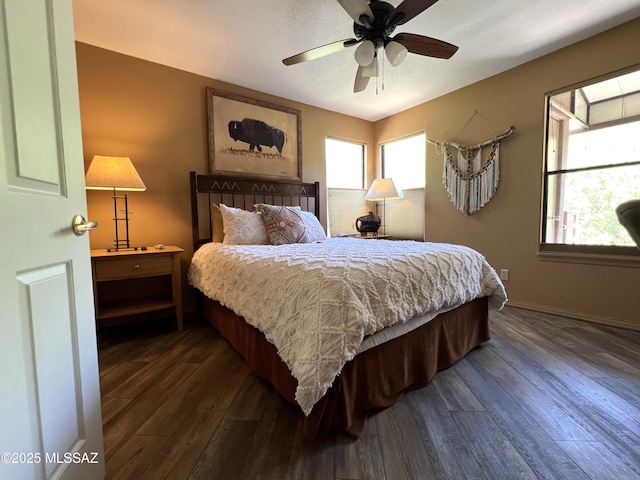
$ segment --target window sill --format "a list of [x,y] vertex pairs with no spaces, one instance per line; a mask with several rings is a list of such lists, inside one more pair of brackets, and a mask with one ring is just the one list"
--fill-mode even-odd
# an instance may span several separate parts
[[571,263],[634,268],[640,268],[640,249],[636,249],[638,254],[633,253],[625,254],[596,253],[584,252],[578,252],[551,250],[542,245],[537,255],[540,260],[545,261]]

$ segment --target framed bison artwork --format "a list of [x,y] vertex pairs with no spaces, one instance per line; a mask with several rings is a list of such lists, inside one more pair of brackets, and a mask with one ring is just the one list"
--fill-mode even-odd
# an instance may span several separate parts
[[301,116],[301,111],[213,89],[206,88],[208,119],[209,167],[211,174],[219,174],[277,178],[302,181]]

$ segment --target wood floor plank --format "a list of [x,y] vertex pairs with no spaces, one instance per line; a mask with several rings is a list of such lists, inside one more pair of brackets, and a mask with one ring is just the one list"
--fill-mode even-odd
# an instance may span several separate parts
[[198,480],[225,479],[230,480],[241,479],[239,475],[245,459],[250,453],[250,442],[245,441],[251,437],[256,427],[256,422],[224,420],[221,425],[203,451],[188,476],[188,480]]
[[579,363],[572,361],[587,376],[605,376],[616,369],[605,362],[594,361],[594,356],[605,352],[611,355],[621,355],[625,358],[626,362],[636,369],[640,369],[640,352],[636,351],[637,344],[629,340],[627,336],[630,331],[619,329],[615,335],[599,326],[591,324],[578,325],[570,319],[552,320],[544,317],[540,320],[542,327],[537,332],[553,344],[560,344],[582,361]]
[[292,458],[292,463],[288,471],[287,480],[295,480],[299,479],[310,480],[336,480],[339,478],[335,474],[336,438],[337,434],[331,434],[328,438],[324,438],[311,442],[304,439],[302,435],[302,425],[300,421],[297,429]]
[[133,435],[123,445],[111,458],[108,467],[109,478],[115,480],[122,480],[137,479],[146,468],[150,461],[154,458],[158,451],[168,440],[168,436]]
[[[483,468],[478,462],[472,452],[467,441],[462,434],[451,413],[453,409],[449,408],[443,397],[447,390],[441,391],[439,387],[446,383],[453,372],[449,369],[441,373],[443,378],[436,384],[430,385],[417,391],[407,394],[406,399],[410,405],[415,422],[431,465],[433,478],[462,478],[470,480],[487,480]],[[456,372],[456,382],[463,381]]]
[[272,387],[264,380],[251,375],[246,380],[238,392],[226,416],[227,419],[242,420],[259,420],[265,411],[265,404],[270,395],[274,392]]
[[437,375],[432,382],[435,387],[439,392],[448,409],[452,411],[454,410],[471,411],[482,411],[483,407],[477,398],[464,381],[460,378],[455,365],[441,374]]
[[229,349],[217,348],[223,344],[219,343],[211,349],[211,355],[196,368],[192,375],[179,385],[172,389],[170,394],[160,407],[156,409],[140,427],[135,433],[151,435],[170,435],[176,430],[183,420],[208,391],[217,388],[223,388],[229,375],[229,369],[233,368],[236,363],[232,353]]
[[[563,384],[561,391],[571,395],[575,399],[582,398],[595,405],[617,423],[627,426],[634,435],[640,435],[640,408],[626,401],[615,393],[592,379],[574,366],[573,361],[577,364],[582,364],[581,360],[571,356],[559,346],[548,345],[544,346],[512,331],[508,340],[512,343],[511,347],[505,344],[501,347],[504,352],[514,349],[523,352],[527,351],[530,361],[520,361],[511,357],[510,362],[520,362],[518,370],[529,372],[528,378],[541,390],[549,390],[549,381],[553,385]],[[563,398],[561,393],[555,390],[551,395]],[[538,365],[542,367],[539,371],[532,369],[530,365]]]
[[251,460],[244,462],[238,478],[249,478],[259,480],[279,480],[288,478],[297,425],[300,420],[299,412],[293,405],[289,405],[283,402],[276,392],[272,390],[266,398],[263,413],[250,440],[250,450]]
[[149,463],[146,469],[136,480],[186,480],[198,459],[200,454],[204,451],[223,420],[225,411],[223,408],[201,409],[196,408],[190,414]]
[[564,379],[557,381],[543,373],[542,378],[547,381],[550,394],[558,395],[565,399],[578,420],[587,428],[589,428],[592,435],[603,443],[614,447],[619,456],[640,465],[640,437],[637,431],[637,422],[602,400],[600,395],[593,396],[589,390],[584,390],[580,384],[573,384]]
[[340,432],[310,443],[302,437],[302,412],[280,398],[271,386],[251,373],[241,357],[205,321],[187,321],[184,332],[175,332],[175,324],[146,324],[129,332],[124,329],[101,335],[99,355],[107,478],[134,478],[138,480],[185,480],[189,478],[225,479],[386,480],[533,478],[576,480],[599,478],[638,478],[640,461],[640,333],[589,324],[572,319],[507,307],[501,312],[490,311],[492,339],[447,370],[438,373],[431,385],[403,396],[397,404],[370,418],[362,438],[355,441]]
[[476,357],[482,356],[484,352],[474,351],[460,363],[460,374],[465,381],[476,394],[484,406],[486,411],[501,429],[512,444],[539,478],[560,479],[584,479],[588,478],[570,458],[561,450],[557,446],[550,436],[536,423],[525,409],[511,397],[508,390],[502,387],[477,361]]
[[[138,368],[127,376],[122,378],[122,382],[103,395],[106,397],[127,398],[135,398],[139,396],[141,392],[151,387],[157,382],[158,374],[162,375],[163,370],[168,370],[175,369],[176,365],[184,363],[175,361],[176,357],[179,357],[179,351],[172,350],[167,355],[163,356],[152,362],[143,362],[139,364]],[[198,364],[189,364],[191,369],[195,369]]]
[[636,383],[630,381],[625,378],[615,377],[603,377],[593,379],[602,385],[625,401],[637,407],[640,407],[640,389]]
[[488,348],[483,355],[478,355],[474,357],[478,362],[511,396],[523,409],[527,411],[534,421],[544,429],[550,437],[556,440],[572,440],[593,441],[594,439],[587,430],[578,424],[564,409],[562,403],[534,385],[524,376],[496,353],[494,349]]
[[189,329],[185,332],[188,336],[188,340],[184,341],[185,348],[176,360],[186,363],[203,363],[211,354],[211,347],[212,343],[217,344],[216,340],[221,338],[220,337],[219,333],[207,326],[207,328]]
[[102,410],[102,421],[104,425],[109,421],[133,400],[129,398],[104,397],[101,404]]
[[599,352],[593,355],[597,360],[597,361],[607,365],[614,370],[613,374],[617,377],[625,380],[633,384],[635,389],[640,388],[640,375],[637,374],[640,372],[640,366],[636,366],[629,362],[628,357],[616,355],[609,352]]
[[436,473],[423,445],[420,431],[417,427],[410,408],[403,402],[399,402],[391,408],[384,410],[376,415],[376,420],[380,437],[380,442],[386,478],[396,480],[423,478],[434,478]]
[[496,323],[496,327],[504,338],[508,338],[518,344],[531,349],[530,357],[535,357],[535,361],[547,370],[560,376],[565,375],[571,376],[575,375],[596,376],[602,376],[602,371],[595,365],[584,361],[557,341],[557,337],[547,338],[544,334],[544,330],[539,327],[540,323],[535,323],[531,317],[529,322],[516,323],[508,322]]
[[126,441],[148,418],[156,409],[160,407],[169,395],[172,389],[196,370],[194,364],[175,364],[170,368],[164,369],[161,377],[157,379],[155,384],[144,390],[144,394],[135,398],[124,408],[103,425],[105,449],[105,454],[107,458],[123,445]]
[[599,442],[568,442],[562,441],[558,442],[559,446],[565,450],[590,478],[596,480],[640,480],[640,465],[628,465],[613,453],[604,445]]
[[124,383],[134,376],[148,364],[148,363],[136,361],[131,362],[123,361],[108,368],[104,368],[100,373],[101,394],[103,397],[124,398],[133,398],[136,394],[132,394],[127,396],[126,393],[114,394],[114,390],[118,388]]
[[160,479],[179,480],[188,478],[193,467],[224,419],[235,397],[237,391],[250,374],[248,367],[238,359],[238,355],[227,344],[223,344],[221,350],[225,351],[232,363],[226,366],[226,377],[222,383],[210,383],[207,388],[201,391],[201,396],[176,430],[145,471],[140,480],[156,480]]
[[[567,375],[568,365],[558,369],[553,362],[548,363],[548,359],[554,357],[542,355],[538,347],[517,335],[512,329],[509,340],[501,339],[499,334],[495,340],[499,345],[496,350],[522,373],[541,389],[545,390],[552,397],[562,399],[566,410],[579,423],[601,442],[608,445],[615,445],[616,452],[628,462],[640,464],[638,453],[640,446],[640,438],[637,431],[638,417],[632,412],[636,408],[618,396],[616,391],[612,391],[576,370],[573,375]],[[536,363],[541,359],[546,368],[542,368]],[[571,364],[570,356],[563,360]],[[561,342],[555,349],[562,349]],[[632,410],[625,413],[628,405]],[[582,326],[577,322],[576,327]],[[550,372],[546,367],[555,372]]]
[[146,362],[152,361],[176,343],[182,340],[174,328],[169,328],[166,321],[161,322],[145,322],[114,327],[100,328],[98,332],[101,361],[109,363],[117,361],[123,358],[135,358],[139,361]]
[[360,438],[355,441],[350,437],[342,435],[337,439],[335,460],[336,464],[336,478],[343,480],[386,480],[376,421],[373,417],[366,425],[363,433]]
[[467,412],[457,411],[452,414],[462,433],[467,440],[478,462],[484,466],[484,471],[487,478],[494,480],[502,479],[507,480],[517,479],[522,480],[534,480],[538,478],[525,461],[515,447],[504,434],[502,429],[497,426],[489,414],[485,412]]

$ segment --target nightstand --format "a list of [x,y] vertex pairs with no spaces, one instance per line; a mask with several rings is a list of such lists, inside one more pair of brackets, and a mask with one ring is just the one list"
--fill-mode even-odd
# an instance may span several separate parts
[[358,235],[351,238],[366,239],[370,239],[378,240],[389,239],[393,237],[390,235],[365,235],[367,236]]
[[184,250],[174,246],[166,246],[161,249],[150,247],[146,250],[123,250],[119,251],[91,250],[91,257],[96,321],[173,308],[176,315],[178,330],[183,330],[182,302],[180,270],[180,255]]

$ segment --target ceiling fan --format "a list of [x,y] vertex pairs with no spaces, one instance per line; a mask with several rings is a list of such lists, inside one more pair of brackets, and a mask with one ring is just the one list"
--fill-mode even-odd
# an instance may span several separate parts
[[407,22],[437,2],[439,0],[405,0],[396,7],[382,0],[337,0],[354,21],[353,27],[355,38],[346,39],[315,48],[284,59],[284,65],[292,65],[319,58],[341,51],[359,44],[354,55],[358,66],[354,86],[354,93],[365,89],[371,77],[377,77],[379,69],[378,58],[378,50],[383,47],[386,57],[393,67],[399,65],[409,52],[425,56],[448,59],[457,51],[458,47],[444,41],[412,33],[400,33],[391,37],[396,27]]

